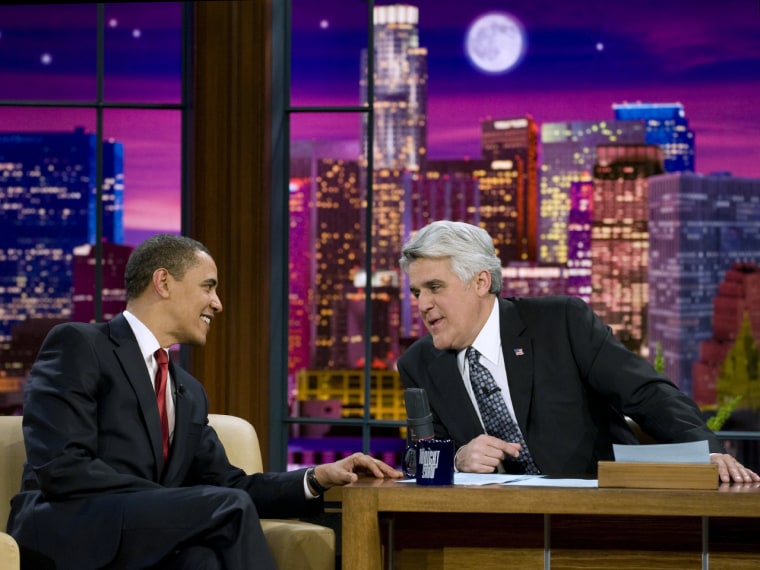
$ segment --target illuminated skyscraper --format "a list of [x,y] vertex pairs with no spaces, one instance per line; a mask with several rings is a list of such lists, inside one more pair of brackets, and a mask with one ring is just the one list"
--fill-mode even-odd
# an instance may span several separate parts
[[[70,319],[72,315],[72,273],[75,246],[94,243],[96,238],[97,207],[95,186],[96,174],[96,137],[79,128],[69,133],[40,133],[0,134],[0,210],[2,218],[0,236],[0,342],[7,342],[13,325],[29,318],[57,318]],[[118,244],[123,238],[123,149],[121,143],[103,143],[103,168],[104,176],[102,222],[105,241]]]
[[568,258],[568,220],[570,201],[570,189],[573,182],[591,181],[596,160],[596,147],[600,144],[643,144],[645,140],[644,125],[639,121],[571,121],[573,122],[546,123],[541,126],[542,158],[540,181],[538,222],[538,261],[545,263],[566,263]]
[[482,121],[482,150],[483,158],[491,162],[491,170],[512,170],[515,174],[512,192],[504,197],[512,200],[512,208],[508,213],[500,206],[483,213],[484,217],[494,217],[493,223],[484,222],[500,235],[499,227],[515,224],[515,233],[511,238],[515,240],[514,247],[515,252],[510,261],[537,261],[538,185],[538,126],[531,116],[518,118]]
[[311,218],[317,209],[310,207],[311,189],[311,178],[303,177],[290,179],[289,187],[289,222],[288,297],[288,373],[291,385],[295,387],[295,374],[302,369],[309,368],[312,342],[311,311],[313,302],[310,285],[314,270],[311,234],[313,224]]
[[348,368],[347,339],[348,335],[346,294],[354,291],[353,283],[354,274],[362,265],[361,252],[360,209],[357,184],[358,164],[354,161],[320,159],[318,163],[316,197],[316,222],[313,254],[315,259],[314,294],[316,322],[312,363],[317,368]]
[[684,171],[695,172],[695,139],[694,132],[689,128],[683,105],[679,103],[636,103],[612,104],[616,120],[637,120],[645,122],[646,132],[645,143],[658,146],[662,149],[664,156],[664,172],[679,172]]
[[[414,228],[419,228],[436,219],[432,214],[455,214],[454,219],[478,225],[486,230],[493,239],[496,252],[504,267],[512,262],[525,261],[524,252],[523,216],[520,207],[524,198],[525,173],[519,160],[498,159],[488,160],[429,160],[424,179],[413,183],[412,195],[421,196],[420,189],[427,187],[425,194],[429,204],[448,204],[447,211],[430,212],[426,210],[416,211],[423,204],[407,204],[413,211]],[[453,191],[455,196],[444,196]],[[456,204],[456,209],[451,208],[451,204]]]
[[712,337],[713,300],[726,271],[735,263],[760,263],[760,185],[760,179],[735,178],[728,176],[706,176],[689,173],[672,173],[649,179],[650,237],[649,289],[649,347],[653,355],[658,342],[662,346],[666,375],[688,394],[692,394],[692,365],[698,360],[700,343]]
[[616,337],[634,352],[640,352],[647,333],[647,323],[649,242],[648,227],[648,178],[662,173],[662,150],[656,145],[598,145],[597,150],[597,164],[594,170],[594,184],[591,244],[591,306],[600,317],[613,331]]
[[347,367],[348,359],[345,344],[348,333],[345,296],[354,290],[354,279],[362,264],[361,204],[358,179],[358,144],[339,141],[302,141],[291,146],[289,290],[289,372],[296,375],[303,368],[337,369]]
[[570,193],[570,208],[568,220],[568,249],[567,272],[567,288],[565,294],[580,297],[589,304],[591,298],[591,244],[593,217],[593,196],[594,186],[592,182],[572,182]]
[[[398,5],[374,6],[374,42],[376,53],[374,65],[374,117],[373,156],[375,169],[404,170],[420,170],[426,153],[427,101],[427,50],[419,45],[419,33],[418,29],[419,11],[416,6]],[[367,76],[368,70],[367,51],[362,50],[361,102],[368,104]],[[367,141],[368,124],[366,115],[363,116],[361,141]],[[365,146],[362,154],[366,157],[368,150]]]
[[[363,114],[361,138],[365,146],[362,150],[362,169],[369,167],[367,141],[373,142],[372,166],[374,179],[372,201],[373,214],[372,229],[372,248],[373,270],[396,271],[404,232],[403,224],[404,190],[402,183],[404,171],[420,171],[424,166],[427,142],[427,50],[419,45],[418,21],[419,11],[417,7],[399,4],[374,7],[374,41],[375,49],[373,87],[373,136],[369,137],[369,117]],[[365,49],[361,55],[361,102],[368,105],[368,55]],[[368,196],[363,173],[360,178],[363,198]]]

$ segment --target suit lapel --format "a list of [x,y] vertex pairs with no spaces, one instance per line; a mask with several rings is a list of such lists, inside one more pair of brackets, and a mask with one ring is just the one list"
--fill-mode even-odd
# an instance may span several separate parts
[[163,466],[161,425],[155,392],[136,339],[127,321],[123,316],[119,315],[109,323],[109,336],[116,345],[114,352],[121,365],[127,380],[136,394],[145,427],[150,439],[155,463],[157,467],[156,475],[157,480]]
[[190,456],[186,453],[188,445],[187,434],[192,415],[192,394],[182,388],[185,371],[170,362],[169,371],[174,383],[174,390],[175,422],[173,435],[167,467],[164,472],[162,480],[165,484],[171,484],[178,474],[186,472],[183,465],[184,458]]
[[527,439],[528,418],[533,392],[533,350],[532,339],[526,333],[526,326],[513,302],[500,298],[500,322],[501,340],[511,399],[520,429]]

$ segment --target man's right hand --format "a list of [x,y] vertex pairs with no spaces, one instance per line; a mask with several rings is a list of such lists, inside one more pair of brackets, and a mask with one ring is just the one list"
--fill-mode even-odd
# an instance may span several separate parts
[[518,458],[522,445],[515,443],[510,443],[489,435],[481,434],[457,451],[455,459],[455,467],[459,472],[482,473],[491,473],[495,471],[500,462],[508,456]]

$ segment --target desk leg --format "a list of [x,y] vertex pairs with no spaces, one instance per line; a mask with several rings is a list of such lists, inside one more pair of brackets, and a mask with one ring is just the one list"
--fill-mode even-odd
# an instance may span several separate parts
[[381,542],[376,493],[371,489],[352,489],[348,486],[343,488],[342,523],[342,563],[344,568],[351,569],[381,570],[382,565]]

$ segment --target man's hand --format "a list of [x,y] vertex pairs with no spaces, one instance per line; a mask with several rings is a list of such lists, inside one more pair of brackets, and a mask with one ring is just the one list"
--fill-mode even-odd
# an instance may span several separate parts
[[718,465],[719,478],[724,484],[732,481],[736,483],[741,483],[760,482],[760,476],[753,471],[745,467],[741,464],[732,456],[728,454],[712,453],[710,456],[710,462]]
[[483,473],[492,473],[506,456],[518,457],[522,446],[516,443],[510,443],[489,435],[481,434],[457,451],[455,459],[455,467],[460,472]]
[[335,462],[321,465],[315,467],[315,475],[319,483],[326,489],[336,486],[343,486],[357,481],[360,475],[367,475],[382,478],[401,479],[404,473],[393,468],[382,461],[362,453],[355,453],[350,456]]

